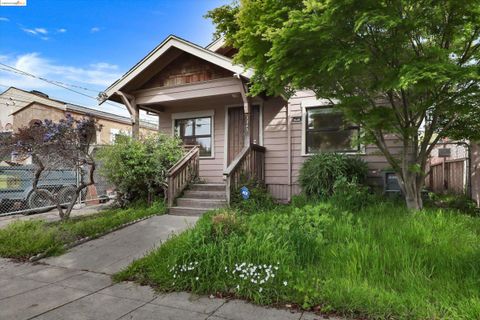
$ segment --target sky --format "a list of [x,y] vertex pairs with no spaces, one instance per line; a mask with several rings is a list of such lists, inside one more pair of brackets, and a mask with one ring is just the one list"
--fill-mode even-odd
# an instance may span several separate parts
[[[200,45],[205,46],[211,42],[214,28],[210,20],[203,17],[207,11],[230,2],[226,0],[60,0],[27,0],[26,7],[8,7],[0,6],[0,63],[48,80],[56,81],[84,94],[95,97],[146,55],[169,35],[173,34]],[[8,71],[7,67],[0,65],[0,93],[11,86],[27,90],[39,90],[54,98],[84,106],[128,116],[126,109],[121,105],[106,105],[98,106],[96,100],[67,90],[41,80]]]

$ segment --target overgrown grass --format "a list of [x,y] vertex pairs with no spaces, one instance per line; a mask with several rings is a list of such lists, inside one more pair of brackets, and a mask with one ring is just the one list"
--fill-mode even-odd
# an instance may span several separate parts
[[48,256],[60,254],[64,252],[63,246],[76,240],[89,236],[93,236],[134,220],[152,215],[165,213],[166,209],[163,203],[158,202],[149,207],[143,204],[136,204],[127,209],[109,209],[94,215],[89,216],[72,218],[67,221],[51,222],[50,223],[38,220],[24,221],[17,221],[10,224],[5,228],[0,230],[0,256],[22,260],[26,259],[37,254],[45,252]]
[[217,211],[203,216],[194,229],[174,237],[147,256],[116,275],[117,280],[128,279],[150,284],[162,291],[188,290],[203,294],[224,294],[244,298],[261,304],[294,303],[306,308],[317,307],[323,312],[380,319],[478,319],[480,315],[480,219],[440,209],[428,209],[414,213],[392,203],[381,202],[353,211],[342,209],[332,201],[313,204],[305,203],[305,199],[298,199],[294,202],[301,207],[280,206],[271,210],[248,215],[227,211]]

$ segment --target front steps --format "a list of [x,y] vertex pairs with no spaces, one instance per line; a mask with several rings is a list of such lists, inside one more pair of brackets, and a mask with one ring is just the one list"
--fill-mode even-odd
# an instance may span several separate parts
[[176,205],[170,208],[169,209],[169,214],[183,216],[199,216],[205,212],[210,210],[224,207],[227,205],[226,196],[225,184],[194,184],[185,190],[182,196],[176,199]]

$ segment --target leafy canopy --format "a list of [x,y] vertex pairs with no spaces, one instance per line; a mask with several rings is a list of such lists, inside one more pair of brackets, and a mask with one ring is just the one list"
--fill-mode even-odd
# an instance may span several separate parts
[[[420,192],[423,185],[426,162],[435,142],[449,135],[461,138],[478,138],[472,119],[479,119],[480,107],[479,83],[480,79],[480,0],[251,0],[243,1],[211,10],[207,15],[217,26],[217,33],[225,36],[227,44],[239,49],[234,61],[255,70],[250,89],[251,96],[265,92],[272,95],[284,94],[288,96],[298,89],[312,89],[319,98],[326,98],[343,111],[348,119],[362,125],[365,142],[373,142],[378,146],[400,178],[400,182],[408,198],[415,197],[416,207],[421,207]],[[385,134],[393,134],[403,148],[400,153],[389,146],[385,139]]]

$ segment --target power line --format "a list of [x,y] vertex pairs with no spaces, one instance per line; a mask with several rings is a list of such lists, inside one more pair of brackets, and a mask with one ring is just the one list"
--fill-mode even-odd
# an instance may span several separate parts
[[0,64],[8,68],[10,69],[0,68],[1,69],[6,71],[10,71],[19,74],[23,75],[27,75],[41,80],[46,81],[53,84],[56,83],[56,84],[66,86],[78,88],[87,91],[98,93],[98,91],[84,87],[59,81],[55,80],[50,80],[27,72],[8,65],[1,63]]
[[[97,98],[79,91],[73,89],[68,87],[68,85],[78,87],[87,90],[95,92],[98,92],[93,90],[82,87],[69,84],[66,84],[59,81],[51,80],[41,77],[35,75],[16,68],[0,62],[0,66],[1,65],[10,69],[0,68],[0,69],[6,71],[12,72],[20,75],[32,77],[54,85],[64,89],[81,95],[96,100],[94,101],[98,101],[98,99]],[[105,103],[109,105],[120,109],[125,110],[125,109],[119,106],[113,104],[106,101]]]

